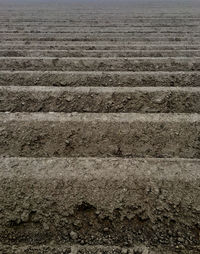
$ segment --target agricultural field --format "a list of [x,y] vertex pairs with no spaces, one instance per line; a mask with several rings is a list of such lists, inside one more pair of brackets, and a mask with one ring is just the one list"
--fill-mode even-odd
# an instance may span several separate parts
[[65,254],[200,254],[200,3],[193,1],[98,1],[18,1],[13,2],[0,0],[0,254]]

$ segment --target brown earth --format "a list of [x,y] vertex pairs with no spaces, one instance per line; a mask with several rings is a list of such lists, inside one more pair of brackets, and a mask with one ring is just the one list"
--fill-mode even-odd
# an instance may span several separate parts
[[9,0],[4,3],[0,0],[0,249],[0,254],[43,254],[47,253],[62,254],[66,253],[73,254],[200,254],[200,98],[200,53],[199,34],[200,28],[199,3],[192,0],[188,3],[182,1],[180,6],[177,1],[169,2],[146,3],[139,1],[114,4],[109,2],[104,3],[78,4],[72,3],[58,4],[9,4]]

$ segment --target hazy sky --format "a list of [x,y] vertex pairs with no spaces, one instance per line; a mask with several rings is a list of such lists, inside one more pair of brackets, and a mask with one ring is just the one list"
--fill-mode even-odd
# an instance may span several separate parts
[[87,1],[96,2],[135,2],[139,3],[144,2],[179,2],[177,3],[186,2],[190,3],[193,2],[200,2],[200,0],[0,0],[0,2],[5,2],[3,3],[11,2],[15,3],[20,2],[26,3],[30,2],[34,3],[35,2],[55,2],[53,3],[62,2],[71,2],[69,3],[78,2],[89,2]]
[[167,5],[173,8],[174,4],[180,6],[180,8],[182,4],[187,5],[188,8],[191,8],[190,7],[194,9],[197,5],[198,8],[200,5],[200,0],[0,0],[0,4],[19,4],[21,3],[26,4],[30,4],[45,3],[43,4],[50,3],[54,3],[58,4],[67,3],[76,3],[74,4],[80,3],[84,4],[86,3],[90,3],[101,4],[101,5],[105,3],[114,3],[122,5],[124,5],[128,3],[132,3],[132,4],[136,3],[141,6],[142,6],[143,2],[145,4],[146,2],[150,7],[152,2],[152,5],[156,5],[156,3],[160,4],[162,6]]

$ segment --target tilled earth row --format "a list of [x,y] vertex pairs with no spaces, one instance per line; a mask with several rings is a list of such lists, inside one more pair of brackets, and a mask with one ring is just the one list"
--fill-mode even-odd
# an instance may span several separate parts
[[40,49],[34,50],[21,50],[17,49],[19,50],[0,50],[0,57],[200,57],[200,50],[177,50],[179,51],[173,50],[144,50],[146,51],[138,50],[80,50],[82,49],[74,50],[38,50]]
[[193,71],[200,71],[200,57],[147,57],[131,57],[127,58],[119,57],[64,57],[60,58],[50,57],[0,57],[0,70],[6,70],[21,71],[25,70],[38,71],[78,71],[186,71],[184,70]]
[[182,44],[180,45],[176,44],[160,45],[152,44],[148,45],[142,44],[144,45],[138,44],[123,44],[125,43],[117,44],[112,44],[107,42],[103,44],[93,43],[94,44],[89,43],[85,43],[77,44],[77,46],[75,42],[71,42],[70,44],[66,43],[58,43],[50,41],[46,43],[42,43],[38,42],[34,43],[35,42],[27,43],[19,42],[11,43],[4,43],[0,44],[1,46],[1,51],[10,51],[10,55],[14,50],[14,52],[18,52],[20,54],[22,50],[27,51],[33,51],[37,50],[39,54],[40,50],[47,51],[51,50],[52,54],[56,49],[58,51],[63,50],[69,52],[78,51],[81,53],[80,54],[86,50],[89,52],[92,50],[94,51],[96,50],[107,51],[108,53],[112,53],[112,51],[123,51],[124,53],[134,51],[140,51],[144,53],[150,51],[172,51],[175,53],[179,54],[179,52],[183,51],[187,53],[191,51],[195,52],[200,50],[200,45],[186,45]]
[[16,71],[9,70],[5,71],[0,71],[0,86],[43,86],[66,87],[77,87],[81,86],[90,87],[195,87],[199,88],[200,76],[200,72],[196,71],[182,71],[177,72],[157,71],[140,72],[114,71],[50,71]]

